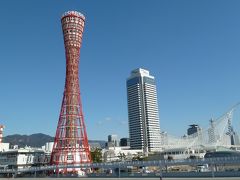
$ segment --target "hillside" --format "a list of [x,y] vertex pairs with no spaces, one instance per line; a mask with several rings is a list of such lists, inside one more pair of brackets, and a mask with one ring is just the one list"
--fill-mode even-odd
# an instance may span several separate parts
[[[47,141],[48,142],[52,142],[54,141],[54,137],[45,134],[39,133],[35,134],[29,135],[21,135],[17,134],[5,136],[3,139],[4,144],[5,143],[9,143],[12,145],[17,145],[20,147],[30,146],[33,147],[39,147],[39,148],[45,145]],[[99,143],[102,148],[105,146],[105,141],[93,140],[89,140],[89,144],[94,143]]]
[[54,138],[48,135],[47,135],[40,133],[36,133],[38,134],[26,135],[22,135],[16,134],[7,136],[3,138],[3,142],[8,143],[10,143],[12,145],[18,145],[20,147],[30,146],[33,147],[42,147],[46,142],[50,142],[54,141]]

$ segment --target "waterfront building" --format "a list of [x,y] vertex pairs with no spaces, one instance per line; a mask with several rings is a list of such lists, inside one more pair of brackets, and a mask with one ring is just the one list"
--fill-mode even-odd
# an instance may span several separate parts
[[8,143],[0,143],[0,152],[7,151],[9,150],[10,144]]
[[168,133],[165,131],[163,131],[160,133],[161,137],[161,145],[163,146],[168,144]]
[[190,126],[187,130],[187,134],[188,136],[196,134],[201,130],[199,126],[195,124],[191,124],[193,125],[188,125]]
[[130,76],[127,80],[127,88],[128,110],[129,129],[130,147],[133,149],[142,149],[146,156],[148,152],[161,151],[161,143],[159,117],[158,107],[156,86],[154,77],[150,75],[148,70],[143,69],[139,68],[132,71]]
[[240,142],[238,134],[234,131],[233,130],[233,134],[231,136],[231,145],[234,145],[239,146],[240,144]]
[[114,134],[115,135],[108,135],[108,139],[107,146],[110,147],[118,147],[119,145],[119,143],[118,136]]
[[130,143],[129,138],[121,138],[120,141],[120,146],[123,146],[121,147],[126,146],[130,146]]
[[53,142],[48,142],[41,148],[36,148],[27,146],[23,148],[18,148],[17,144],[13,146],[13,149],[9,148],[9,143],[2,143],[0,146],[0,169],[16,169],[16,170],[24,168],[37,167],[44,166],[49,164],[52,150],[53,146]]
[[44,148],[45,152],[52,152],[54,142],[48,142],[43,146],[42,147],[43,150]]
[[130,161],[135,157],[144,155],[143,154],[143,150],[139,149],[130,149],[129,145],[124,147],[108,147],[102,150],[102,155],[104,163],[105,162],[123,161]]
[[39,148],[38,148],[24,147],[26,148],[14,149],[9,149],[8,151],[4,151],[0,152],[0,168],[3,169],[16,169],[29,168],[33,166],[42,166],[48,164],[50,159],[50,154],[47,159],[47,156],[45,156],[45,152],[43,149]]

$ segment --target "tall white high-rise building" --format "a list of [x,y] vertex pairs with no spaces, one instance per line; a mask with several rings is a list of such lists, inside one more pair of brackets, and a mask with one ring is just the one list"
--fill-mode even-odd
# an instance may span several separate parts
[[158,107],[156,87],[155,81],[154,77],[149,74],[149,71],[139,68],[131,72],[131,76],[127,80],[127,87],[128,109],[129,129],[130,147],[133,149],[143,149],[143,152],[147,155],[148,152],[160,151],[161,147],[161,143],[160,128]]

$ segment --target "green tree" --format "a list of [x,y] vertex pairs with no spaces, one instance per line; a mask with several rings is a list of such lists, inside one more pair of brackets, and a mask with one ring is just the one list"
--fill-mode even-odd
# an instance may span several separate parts
[[98,163],[102,162],[102,150],[97,148],[93,151],[91,151],[91,153],[92,161]]
[[137,155],[136,153],[132,159],[134,161],[147,161],[148,159],[149,158],[145,156],[144,157],[142,153],[138,153]]
[[119,152],[118,159],[119,157],[120,161],[122,161],[126,160],[126,156],[125,153],[123,153]]

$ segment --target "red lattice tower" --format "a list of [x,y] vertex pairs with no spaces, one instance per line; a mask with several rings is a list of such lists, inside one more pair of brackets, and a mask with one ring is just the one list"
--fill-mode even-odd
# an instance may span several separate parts
[[[66,73],[65,86],[60,115],[57,128],[55,137],[54,144],[51,156],[50,164],[55,165],[79,165],[83,163],[87,163],[91,162],[91,157],[83,114],[80,94],[79,77],[79,64],[80,50],[85,19],[85,18],[81,13],[74,11],[70,11],[65,13],[64,13],[61,20],[64,38],[65,49],[66,59]],[[57,172],[66,173],[72,172],[76,172],[79,170],[75,168],[67,168],[63,169],[57,169]]]

